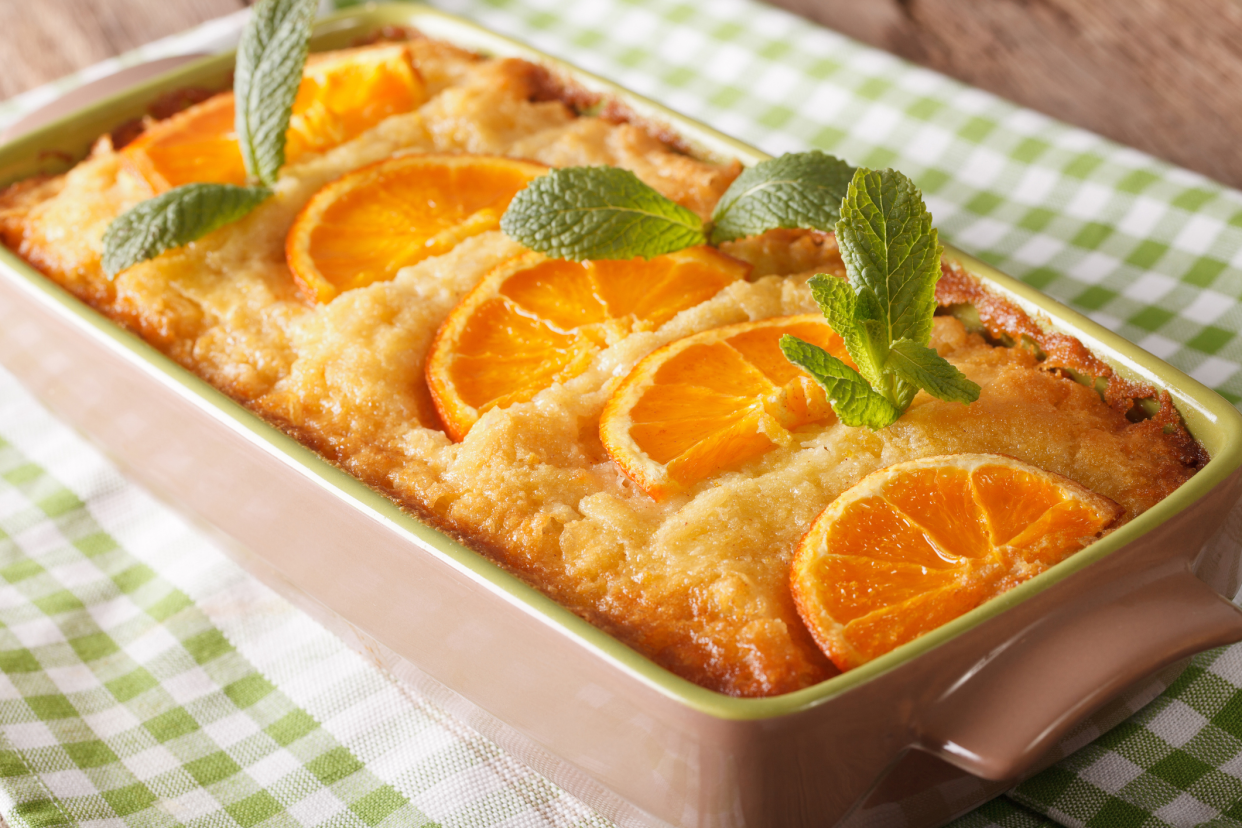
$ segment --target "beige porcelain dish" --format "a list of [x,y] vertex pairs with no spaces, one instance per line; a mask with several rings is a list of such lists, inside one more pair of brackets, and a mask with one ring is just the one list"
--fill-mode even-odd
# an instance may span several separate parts
[[[230,537],[240,559],[424,693],[611,818],[625,825],[720,826],[939,825],[1041,767],[1064,734],[1119,693],[1194,652],[1242,638],[1242,614],[1220,595],[1239,587],[1237,506],[1242,490],[1242,415],[1209,389],[1085,318],[956,250],[947,252],[987,285],[1054,329],[1075,336],[1123,376],[1169,390],[1186,423],[1213,459],[1193,479],[1157,506],[1081,553],[986,605],[856,670],[795,693],[764,699],[732,699],[681,680],[572,614],[477,554],[421,523],[57,288],[13,254],[0,247],[0,359],[62,418],[82,429],[148,487]],[[415,6],[391,5],[338,14],[320,22],[315,48],[336,48],[385,25],[406,24],[464,46],[537,60],[568,74],[583,86],[620,98],[641,115],[670,124],[700,153],[755,163],[762,154],[605,83],[454,18]],[[45,171],[62,154],[80,158],[95,137],[140,114],[161,92],[187,86],[223,87],[232,67],[229,54],[192,63],[48,124],[0,148],[0,184]]]

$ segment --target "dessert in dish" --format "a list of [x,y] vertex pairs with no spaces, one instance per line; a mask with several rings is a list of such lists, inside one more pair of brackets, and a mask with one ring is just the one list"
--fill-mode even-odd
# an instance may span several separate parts
[[[1144,511],[1189,478],[1206,459],[1178,422],[1166,396],[1122,382],[1074,341],[1046,335],[1018,310],[986,294],[968,275],[948,264],[939,294],[946,311],[974,307],[980,317],[937,316],[932,346],[984,389],[970,407],[920,395],[902,419],[880,432],[845,427],[831,418],[792,426],[764,453],[690,482],[658,501],[619,470],[597,435],[600,414],[631,370],[658,348],[717,328],[818,311],[805,281],[811,274],[844,272],[833,236],[807,231],[779,231],[720,245],[721,287],[670,313],[618,313],[624,324],[599,323],[599,336],[555,330],[579,343],[571,371],[555,371],[547,385],[489,406],[461,393],[466,429],[450,438],[426,379],[426,361],[441,325],[468,296],[482,308],[490,274],[528,272],[544,263],[482,220],[453,244],[360,286],[333,286],[334,296],[292,276],[286,246],[291,228],[324,187],[394,157],[475,155],[552,166],[609,164],[630,170],[668,197],[705,217],[740,169],[694,159],[640,124],[581,113],[582,97],[528,62],[482,58],[436,41],[417,39],[399,47],[416,71],[418,94],[355,134],[291,155],[271,199],[242,221],[107,280],[100,267],[100,237],[113,218],[162,187],[105,138],[88,159],[64,176],[15,185],[0,200],[3,240],[44,273],[243,403],[436,526],[451,532],[658,663],[704,686],[737,695],[770,695],[808,686],[836,672],[797,615],[788,580],[795,547],[819,512],[869,473],[908,460],[958,453],[1006,454],[1063,476],[1120,504],[1122,523]],[[1105,398],[1074,378],[1105,378]],[[1155,415],[1141,418],[1139,400],[1155,400]],[[531,319],[530,307],[510,302],[515,318]]]

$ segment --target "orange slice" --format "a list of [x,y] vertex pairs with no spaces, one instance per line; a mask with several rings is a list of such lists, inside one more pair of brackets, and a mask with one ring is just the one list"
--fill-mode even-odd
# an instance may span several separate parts
[[375,126],[391,115],[411,111],[426,102],[428,95],[422,77],[415,67],[410,48],[403,44],[385,44],[309,56],[294,103],[287,138],[286,155],[289,162],[308,152],[322,152],[350,140]]
[[531,399],[538,391],[583,373],[596,352],[634,331],[655,330],[681,311],[705,301],[731,283],[746,278],[751,267],[709,247],[695,247],[647,260],[569,262],[530,252],[494,269],[445,321],[430,351],[426,379],[450,437],[460,441],[484,412]]
[[234,128],[234,95],[230,92],[215,96],[149,128],[120,152],[123,162],[150,185],[156,194],[187,183],[222,183],[245,185],[246,172]]
[[[397,43],[309,57],[295,101],[286,146],[287,163],[308,152],[321,152],[353,138],[395,113],[410,111],[427,100],[426,88],[413,64],[409,47]],[[246,174],[234,126],[234,95],[230,92],[215,96],[168,119],[155,124],[121,151],[123,161],[158,193],[184,184],[199,182],[245,184]]]
[[514,195],[532,179],[548,171],[541,165],[497,157],[460,155],[411,155],[386,159],[346,175],[318,191],[297,217],[286,239],[286,260],[296,280],[310,298],[325,304],[341,292],[393,278],[399,269],[447,252],[468,237],[499,228],[500,219]]
[[816,519],[798,547],[791,573],[791,586],[799,613],[821,648],[840,669],[849,670],[914,639],[1047,569],[1089,544],[1116,521],[1124,511],[1118,504],[1064,477],[1004,456],[966,454],[940,456],[902,463],[872,473],[837,498]]
[[778,345],[781,336],[791,333],[848,361],[843,342],[818,313],[743,323],[714,329],[675,341],[645,357],[629,374],[608,401],[601,416],[600,433],[605,449],[622,470],[656,501],[714,475],[735,468],[791,441],[791,432],[804,425],[830,420],[834,415],[821,385],[785,358]]

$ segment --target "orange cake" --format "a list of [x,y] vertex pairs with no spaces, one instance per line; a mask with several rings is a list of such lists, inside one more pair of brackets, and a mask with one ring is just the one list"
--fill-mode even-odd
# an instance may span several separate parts
[[[457,537],[661,665],[699,684],[729,694],[760,697],[806,687],[837,673],[799,617],[788,582],[795,549],[821,510],[867,475],[903,461],[959,453],[1008,455],[1119,503],[1122,524],[1161,500],[1206,461],[1163,396],[1121,381],[1073,340],[1045,334],[1029,319],[947,263],[931,345],[983,389],[973,405],[945,402],[920,393],[896,424],[876,432],[839,423],[808,380],[771,368],[782,407],[757,407],[741,427],[766,436],[742,453],[679,466],[647,489],[632,480],[600,438],[600,415],[635,366],[660,349],[722,327],[819,312],[806,282],[814,273],[845,273],[832,234],[785,230],[643,262],[574,264],[549,260],[506,237],[495,222],[514,191],[549,166],[612,165],[630,170],[661,193],[706,218],[741,166],[696,160],[660,132],[619,117],[584,114],[581,96],[524,60],[484,58],[436,41],[418,38],[308,63],[317,85],[294,111],[298,136],[270,200],[240,221],[107,279],[100,266],[101,236],[115,216],[186,176],[236,177],[227,119],[210,127],[220,98],[156,124],[128,148],[100,139],[90,156],[64,175],[18,183],[0,195],[0,234],[5,244],[69,291],[421,518]],[[364,65],[382,108],[332,98],[332,67]],[[428,186],[432,166],[445,179],[435,209],[452,200],[453,220],[429,227],[408,188]],[[372,270],[354,263],[360,230],[390,222],[406,244],[366,235]],[[493,193],[465,180],[481,165],[511,177]],[[206,141],[213,170],[197,172],[184,147]],[[675,360],[652,383],[674,382]],[[1154,399],[1155,416],[1138,416],[1144,398]],[[630,419],[656,418],[652,401]],[[749,343],[710,336],[736,350]],[[751,372],[766,359],[750,354]]]

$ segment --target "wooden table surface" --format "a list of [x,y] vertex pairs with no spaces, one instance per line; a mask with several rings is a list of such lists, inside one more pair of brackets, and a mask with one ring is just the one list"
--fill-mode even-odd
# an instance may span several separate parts
[[[773,0],[778,4],[847,34],[1020,103],[1238,187],[1242,187],[1242,5],[1242,0]],[[0,0],[0,50],[7,68],[0,76],[0,100],[154,39],[244,7],[243,0]]]

